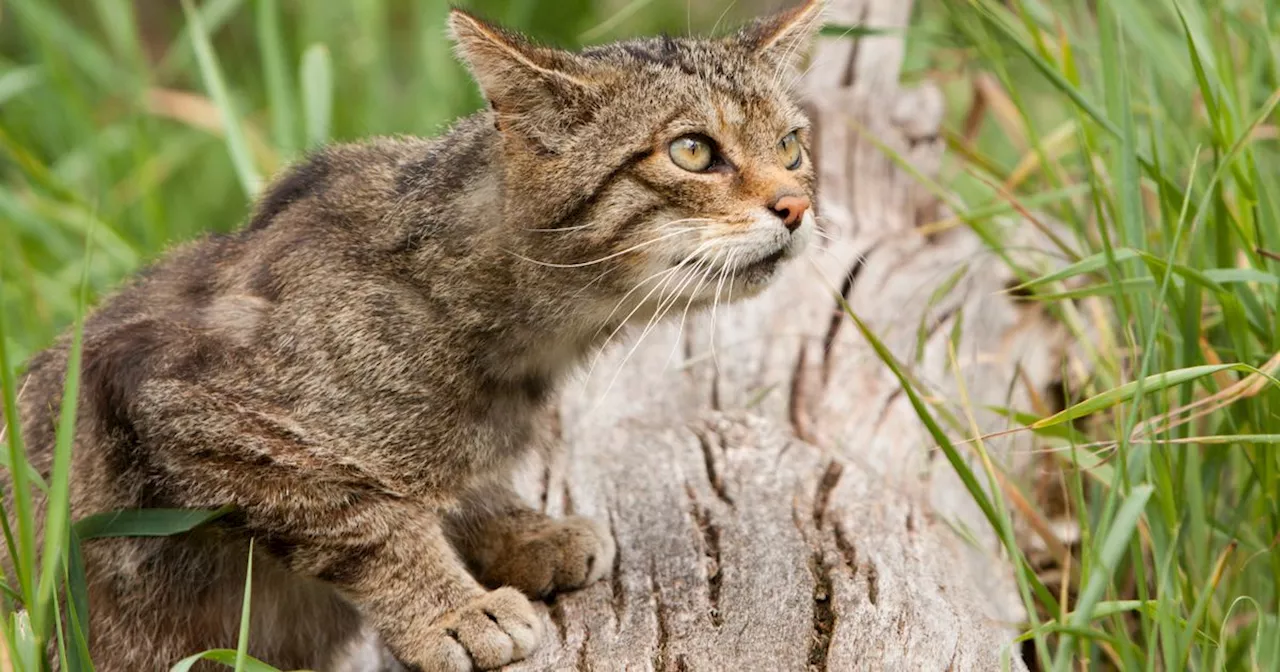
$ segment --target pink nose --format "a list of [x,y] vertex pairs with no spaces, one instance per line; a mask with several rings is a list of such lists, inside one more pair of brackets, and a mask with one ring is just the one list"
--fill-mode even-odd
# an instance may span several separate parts
[[781,219],[788,230],[793,232],[800,226],[804,215],[811,206],[810,200],[803,196],[784,196],[776,201],[771,207],[777,216]]

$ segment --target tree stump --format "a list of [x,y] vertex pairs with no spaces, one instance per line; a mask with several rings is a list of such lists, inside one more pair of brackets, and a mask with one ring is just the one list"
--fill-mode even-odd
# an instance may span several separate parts
[[[885,36],[822,39],[802,85],[815,122],[821,220],[827,238],[762,296],[677,325],[673,320],[636,341],[611,348],[562,400],[559,424],[565,455],[530,468],[524,492],[551,514],[582,514],[609,523],[619,550],[611,579],[555,600],[545,611],[549,642],[516,670],[967,670],[1024,669],[1012,639],[1024,608],[990,526],[929,438],[899,384],[840,308],[839,292],[932,397],[959,409],[962,390],[974,410],[990,404],[1029,407],[1027,392],[1056,379],[1066,335],[1037,309],[1002,292],[1014,277],[1004,264],[964,227],[926,237],[916,229],[946,211],[876,143],[891,147],[926,175],[937,174],[941,157],[942,97],[932,86],[903,90],[898,81],[904,45],[897,30]],[[890,29],[906,27],[912,4],[904,0],[833,0],[831,22]],[[1006,438],[986,445],[1017,474],[1019,448]],[[1037,244],[1026,225],[1009,227],[1009,247]],[[982,431],[1004,428],[995,414],[980,412],[974,421]]]

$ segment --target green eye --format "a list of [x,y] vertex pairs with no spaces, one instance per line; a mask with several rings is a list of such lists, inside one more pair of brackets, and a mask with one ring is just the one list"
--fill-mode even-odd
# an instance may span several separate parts
[[669,148],[669,154],[671,159],[676,165],[685,170],[698,173],[707,171],[713,165],[715,158],[715,152],[709,141],[696,136],[683,136],[672,142]]
[[802,159],[802,152],[798,137],[796,132],[792,132],[785,137],[779,142],[778,149],[779,155],[783,162],[789,170],[794,170],[800,167]]

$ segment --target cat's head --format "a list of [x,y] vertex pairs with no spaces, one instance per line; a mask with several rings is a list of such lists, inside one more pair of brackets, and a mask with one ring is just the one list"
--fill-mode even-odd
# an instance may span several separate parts
[[633,302],[695,304],[753,295],[769,283],[781,263],[798,255],[814,235],[815,172],[810,153],[811,130],[793,91],[801,64],[821,23],[824,1],[810,0],[795,9],[756,21],[728,36],[705,38],[663,37],[624,41],[573,52],[545,47],[456,9],[449,20],[455,41],[484,93],[501,138],[506,200],[505,219],[521,262],[592,276],[594,292],[633,292]]

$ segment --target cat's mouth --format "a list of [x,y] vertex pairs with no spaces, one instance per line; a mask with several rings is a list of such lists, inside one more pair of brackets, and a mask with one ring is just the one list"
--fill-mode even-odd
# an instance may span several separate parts
[[739,274],[745,279],[756,279],[761,276],[770,276],[786,255],[787,249],[785,246],[765,257],[730,270]]
[[712,277],[723,275],[746,282],[757,282],[768,279],[778,267],[788,256],[788,246],[784,245],[768,255],[746,263],[735,263],[731,265],[726,263],[716,263],[710,271]]

